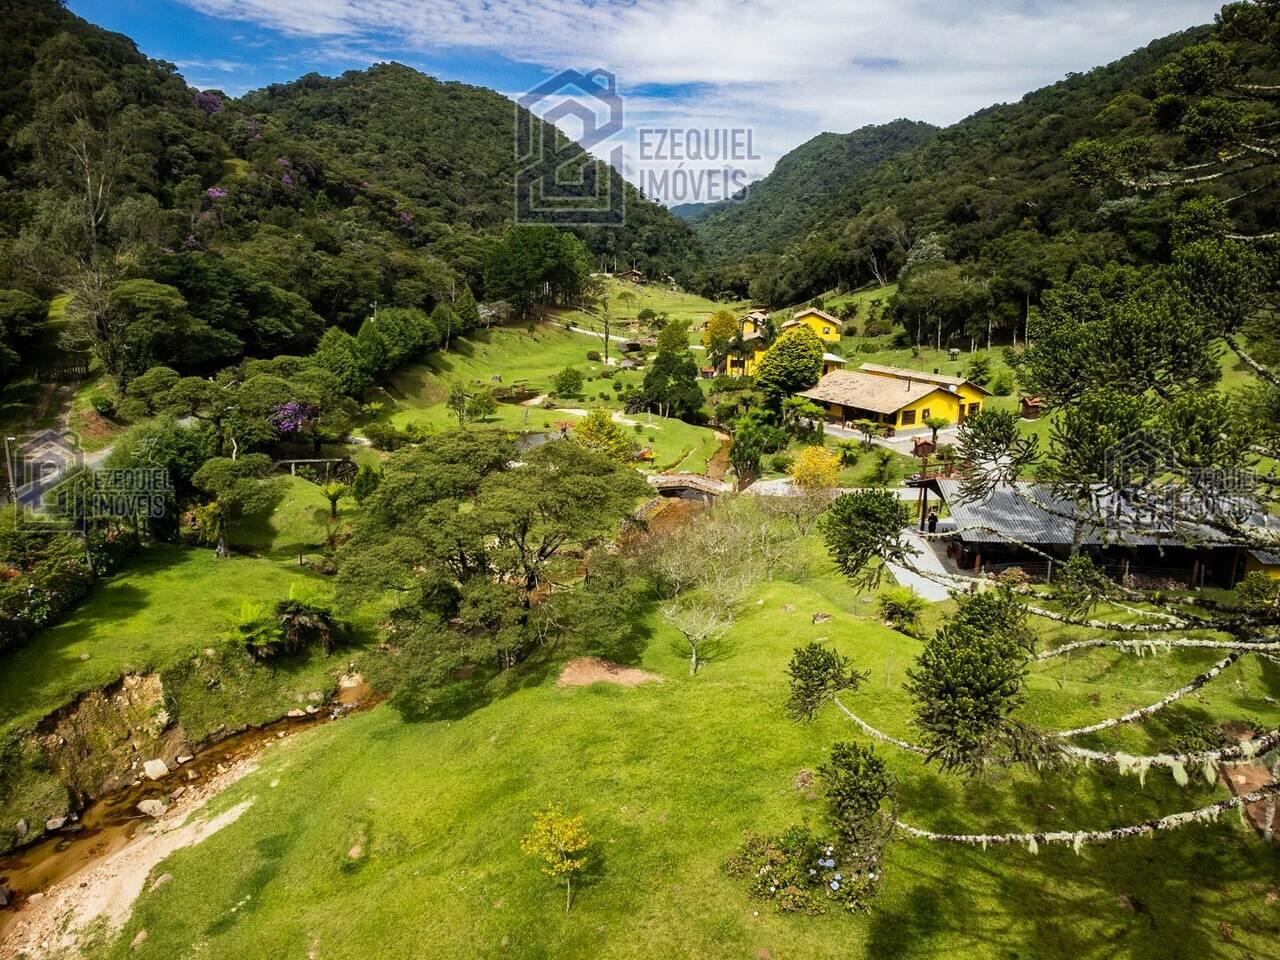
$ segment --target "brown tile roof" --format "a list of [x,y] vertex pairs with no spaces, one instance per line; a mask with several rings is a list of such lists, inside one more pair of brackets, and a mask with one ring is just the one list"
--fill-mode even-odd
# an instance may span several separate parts
[[917,379],[909,383],[860,371],[837,370],[827,374],[812,388],[799,394],[807,399],[885,414],[892,413],[944,388],[936,384]]
[[927,382],[949,387],[954,386],[967,385],[984,393],[990,393],[984,388],[962,377],[956,377],[870,363],[865,363],[860,366],[860,370],[883,377],[892,377]]

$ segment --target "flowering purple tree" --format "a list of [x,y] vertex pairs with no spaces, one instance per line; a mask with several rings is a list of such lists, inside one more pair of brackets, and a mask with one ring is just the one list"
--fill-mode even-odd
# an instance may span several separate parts
[[229,194],[227,190],[219,186],[214,186],[207,189],[205,192],[206,197],[212,201],[217,201],[226,198]]
[[215,93],[207,91],[197,91],[194,96],[194,102],[197,107],[210,115],[220,113],[223,109],[223,103],[220,97]]
[[318,415],[318,411],[315,406],[305,401],[289,401],[277,406],[269,418],[269,422],[282,434],[297,434],[302,432],[314,423]]

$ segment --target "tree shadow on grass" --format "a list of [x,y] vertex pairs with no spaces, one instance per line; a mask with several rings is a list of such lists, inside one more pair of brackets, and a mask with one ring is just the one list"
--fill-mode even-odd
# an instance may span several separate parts
[[[915,957],[941,949],[928,941],[941,937],[952,951],[957,938],[970,941],[969,952],[981,955],[1071,960],[1196,958],[1220,955],[1227,940],[1246,941],[1233,948],[1245,956],[1255,943],[1271,942],[1280,928],[1280,919],[1263,906],[1280,870],[1280,848],[1239,827],[1233,814],[1216,824],[1195,824],[1167,832],[1084,847],[1078,856],[1069,845],[1042,845],[1037,855],[1018,845],[972,846],[904,839],[926,858],[927,881],[918,878],[903,908],[872,909],[871,957]],[[1204,784],[1180,788],[1154,771],[1144,789],[1135,778],[1108,771],[1066,771],[1049,772],[1042,778],[967,782],[928,771],[900,785],[906,820],[927,819],[922,825],[943,832],[959,833],[1107,828],[1202,805],[1217,795]],[[889,870],[904,869],[890,860]]]

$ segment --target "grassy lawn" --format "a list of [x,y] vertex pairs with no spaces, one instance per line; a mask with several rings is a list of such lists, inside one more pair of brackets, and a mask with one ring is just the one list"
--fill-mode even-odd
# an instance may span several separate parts
[[[634,321],[637,314],[647,308],[660,314],[667,313],[669,321],[682,321],[690,324],[690,344],[699,344],[701,340],[701,326],[710,315],[719,310],[728,310],[738,315],[752,308],[750,301],[719,302],[657,284],[639,286],[626,281],[609,279],[607,283],[608,308],[612,319],[611,333],[622,335],[649,335],[649,329],[641,329]],[[556,322],[569,322],[593,330],[603,330],[602,324],[596,315],[575,311],[555,311]],[[625,293],[633,294],[636,300],[628,302],[619,296]]]
[[[245,516],[233,529],[230,539],[232,549],[284,562],[295,561],[300,553],[314,560],[320,546],[324,544],[332,523],[329,503],[316,484],[295,476],[284,476],[279,479],[279,496],[271,507],[259,513]],[[337,525],[347,525],[359,508],[351,498],[339,501]]]
[[317,577],[294,567],[242,556],[218,561],[211,550],[158,545],[149,548],[119,573],[102,583],[68,618],[5,656],[0,675],[0,732],[37,719],[87,689],[107,684],[125,672],[162,667],[215,642],[247,599],[272,603],[287,596],[290,582]]
[[[383,416],[401,429],[413,422],[439,431],[456,428],[456,420],[444,403],[451,385],[459,382],[471,387],[525,384],[540,394],[550,390],[553,377],[568,366],[584,373],[584,396],[555,400],[556,407],[582,410],[603,407],[617,412],[622,409],[615,383],[623,387],[640,382],[643,372],[618,371],[611,379],[600,378],[604,363],[586,361],[587,351],[601,349],[600,340],[543,323],[531,334],[522,328],[502,328],[479,333],[446,354],[434,353],[423,363],[411,365],[393,375]],[[636,442],[654,450],[653,467],[701,473],[719,445],[713,430],[642,413],[627,418],[640,424]],[[578,416],[546,407],[500,404],[497,413],[483,426],[499,426],[516,431],[558,430],[558,424],[577,422]]]
[[[808,726],[784,720],[785,665],[794,646],[815,638],[831,642],[871,676],[849,705],[893,734],[910,735],[903,677],[921,643],[880,625],[871,604],[835,575],[814,548],[810,579],[763,582],[721,656],[691,679],[667,629],[652,612],[641,617],[634,649],[592,651],[660,673],[666,682],[633,688],[557,688],[554,661],[527,665],[482,705],[435,722],[407,723],[386,705],[293,739],[265,753],[261,770],[216,801],[216,810],[253,798],[241,820],[163,864],[174,880],[142,897],[128,926],[102,956],[132,957],[131,941],[142,928],[152,956],[379,958],[854,958],[1180,958],[1273,956],[1280,917],[1274,898],[1280,848],[1243,828],[1235,816],[1156,837],[1087,848],[1078,857],[1068,849],[956,848],[901,839],[889,849],[884,890],[868,915],[783,916],[754,901],[721,868],[747,829],[772,830],[819,817],[820,806],[794,787],[797,772],[818,766],[833,741],[863,737],[830,707]],[[1200,805],[1222,792],[1196,777],[1186,789],[1154,771],[1143,786],[1112,771],[1072,768],[1062,773],[995,772],[982,782],[966,782],[881,746],[900,781],[903,817],[923,827],[959,830],[1110,826]],[[1217,656],[1208,652],[1140,658],[1094,652],[1057,663],[1032,677],[1027,718],[1053,727],[1101,718],[1156,699]],[[1138,749],[1168,747],[1178,728],[1206,715],[1276,724],[1280,710],[1244,690],[1280,693],[1280,668],[1249,660],[1152,723],[1101,741]],[[591,873],[566,916],[561,888],[518,852],[532,813],[552,802],[581,815],[594,838]],[[1044,640],[1057,643],[1073,632],[1055,629]],[[832,613],[835,620],[814,626],[814,612]]]
[[[855,327],[850,332],[857,332],[867,317],[869,303],[874,300],[880,300],[887,305],[890,299],[896,294],[898,284],[894,283],[883,287],[874,286],[840,294],[830,292],[822,296],[823,308],[828,312],[835,313],[848,304],[856,304],[857,310],[852,321]],[[798,305],[774,312],[774,316],[780,316],[797,311],[803,307]]]

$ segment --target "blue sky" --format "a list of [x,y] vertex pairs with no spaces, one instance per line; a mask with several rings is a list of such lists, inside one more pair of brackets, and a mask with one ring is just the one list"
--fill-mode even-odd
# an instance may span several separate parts
[[[698,163],[671,157],[640,159],[636,131],[641,126],[750,130],[757,158],[736,164],[749,179],[766,174],[780,155],[821,131],[844,131],[901,117],[948,124],[992,103],[1017,99],[1030,90],[1115,59],[1158,37],[1211,19],[1219,4],[1213,0],[692,0],[69,0],[71,10],[91,21],[131,36],[147,55],[176,63],[191,85],[238,93],[314,71],[328,75],[392,59],[436,76],[486,86],[515,97],[564,68],[615,72],[626,104],[625,174],[642,183],[650,169],[691,171]],[[716,197],[674,196],[673,201]]]

